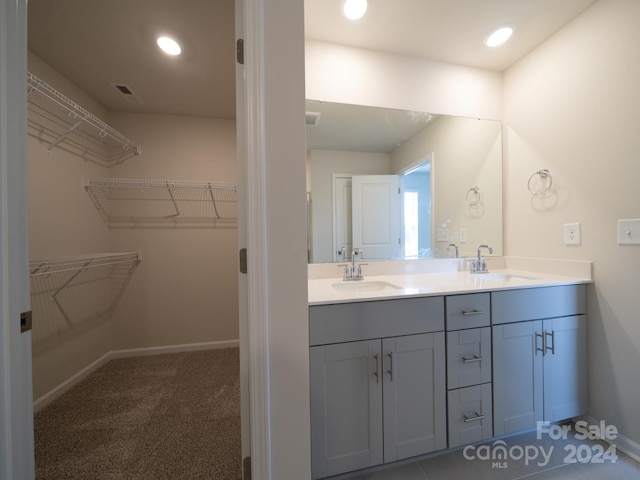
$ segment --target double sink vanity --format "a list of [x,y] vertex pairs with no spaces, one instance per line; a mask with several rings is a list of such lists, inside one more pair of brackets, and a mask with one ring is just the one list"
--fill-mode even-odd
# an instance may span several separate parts
[[429,262],[429,270],[423,269],[420,262],[378,262],[367,267],[373,271],[360,281],[343,281],[334,266],[310,266],[309,293],[309,328],[312,464],[312,478],[318,479],[535,428],[538,421],[558,422],[587,412],[586,329],[586,284],[591,283],[590,264],[581,261],[577,268],[558,268],[564,275],[548,274],[549,266],[526,262],[514,265],[533,268],[529,270],[511,268],[507,259],[495,258],[490,273],[474,274],[464,270],[464,261]]

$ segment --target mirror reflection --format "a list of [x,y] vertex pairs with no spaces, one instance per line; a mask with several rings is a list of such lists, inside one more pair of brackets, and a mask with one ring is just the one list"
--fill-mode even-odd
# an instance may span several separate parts
[[501,123],[497,121],[457,117],[420,112],[307,100],[307,169],[309,261],[315,263],[350,261],[352,252],[361,250],[358,261],[473,256],[479,244],[491,244],[496,255],[502,255],[502,144]]

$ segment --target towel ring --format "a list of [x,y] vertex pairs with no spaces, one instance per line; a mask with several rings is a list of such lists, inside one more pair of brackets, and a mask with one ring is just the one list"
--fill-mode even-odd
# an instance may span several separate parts
[[[535,172],[531,175],[528,181],[527,186],[530,193],[537,196],[546,193],[551,187],[553,182],[552,177],[548,169],[543,169]],[[537,176],[544,180],[548,178],[548,184],[545,188],[544,186],[539,190],[534,190],[532,187],[532,180]]]
[[478,186],[474,186],[467,191],[466,198],[466,203],[470,206],[474,206],[478,204],[480,200],[480,190]]

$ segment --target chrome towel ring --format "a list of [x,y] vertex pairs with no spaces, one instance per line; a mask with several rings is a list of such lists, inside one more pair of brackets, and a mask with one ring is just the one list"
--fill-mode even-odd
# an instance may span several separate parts
[[466,203],[470,206],[474,206],[478,204],[480,200],[480,190],[478,186],[474,186],[467,191],[466,198]]
[[[551,175],[548,169],[542,169],[533,173],[530,177],[528,181],[527,185],[529,192],[533,195],[541,195],[547,192],[551,188],[553,180]],[[532,186],[532,182],[536,176],[540,177],[542,183],[542,187],[536,191]]]

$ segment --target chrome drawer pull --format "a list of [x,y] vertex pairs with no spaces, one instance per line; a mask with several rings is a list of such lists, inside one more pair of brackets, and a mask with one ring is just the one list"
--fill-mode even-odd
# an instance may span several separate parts
[[467,363],[478,362],[483,360],[483,357],[477,356],[478,355],[474,355],[471,357],[462,357],[463,363]]
[[465,316],[480,315],[485,313],[483,311],[479,311],[474,309],[475,310],[469,311],[462,311],[462,314]]
[[481,420],[485,418],[485,415],[481,414],[476,412],[473,417],[468,417],[467,415],[463,415],[464,421],[466,423],[470,422],[477,421]]

